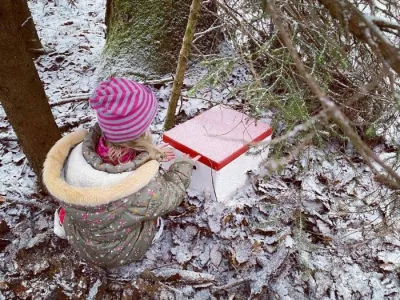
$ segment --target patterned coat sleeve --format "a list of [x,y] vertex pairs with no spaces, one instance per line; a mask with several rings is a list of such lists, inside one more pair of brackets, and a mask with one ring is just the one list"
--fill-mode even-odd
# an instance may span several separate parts
[[194,163],[188,160],[186,160],[177,162],[172,165],[167,173],[163,176],[158,177],[155,181],[151,182],[148,187],[148,192],[151,197],[146,214],[152,218],[156,218],[174,210],[183,200],[190,182]]

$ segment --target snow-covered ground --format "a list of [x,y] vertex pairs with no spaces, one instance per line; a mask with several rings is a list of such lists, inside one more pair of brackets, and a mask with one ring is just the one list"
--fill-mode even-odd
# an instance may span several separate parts
[[[228,207],[192,193],[174,213],[165,218],[166,228],[162,239],[150,248],[145,258],[140,262],[112,270],[94,268],[81,261],[65,241],[58,239],[52,232],[52,201],[35,190],[35,179],[16,141],[0,140],[0,299],[297,299],[400,299],[400,289],[398,273],[400,265],[400,238],[398,232],[383,228],[384,222],[398,224],[396,208],[389,205],[396,195],[379,186],[373,179],[371,172],[350,149],[341,154],[334,149],[320,150],[310,147],[279,174],[264,178],[255,175],[249,176],[249,183],[238,194]],[[105,0],[79,0],[77,9],[69,7],[65,1],[31,0],[30,5],[43,45],[54,50],[35,61],[51,103],[89,93],[96,81],[95,73],[104,41]],[[75,127],[87,127],[94,123],[95,115],[84,101],[53,107],[53,113],[59,126],[83,122]],[[155,91],[160,99],[161,110],[152,129],[157,137],[161,132],[171,86],[169,82]],[[208,106],[209,101],[185,101],[182,111],[189,117]],[[0,137],[13,137],[13,133],[2,110],[0,116]],[[198,98],[218,100],[227,92],[223,89],[203,92]],[[247,78],[241,70],[236,70],[235,80]],[[189,86],[195,83],[196,77],[192,76],[184,82]],[[382,157],[389,155],[382,146],[379,152]],[[395,215],[388,215],[390,208]]]

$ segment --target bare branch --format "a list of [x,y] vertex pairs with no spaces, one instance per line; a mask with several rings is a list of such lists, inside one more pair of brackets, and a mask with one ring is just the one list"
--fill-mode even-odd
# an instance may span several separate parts
[[381,29],[384,30],[384,28],[388,28],[398,30],[396,31],[400,31],[400,26],[399,24],[395,24],[383,19],[379,18],[374,18],[370,17],[372,18],[372,22]]

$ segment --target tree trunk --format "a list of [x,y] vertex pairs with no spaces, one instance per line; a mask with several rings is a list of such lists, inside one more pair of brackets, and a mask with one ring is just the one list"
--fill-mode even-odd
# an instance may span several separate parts
[[192,43],[198,20],[199,13],[200,7],[200,0],[193,0],[190,11],[190,13],[185,33],[178,60],[178,65],[177,67],[169,104],[168,110],[164,126],[164,130],[168,130],[175,126],[175,115],[176,111],[177,103],[180,97],[185,73],[190,52],[190,47]]
[[[102,77],[115,76],[129,76],[147,78],[175,72],[181,43],[184,35],[190,8],[191,0],[107,0],[106,21],[108,28],[106,45],[104,50],[103,63],[101,70]],[[199,26],[199,31],[211,25],[215,18],[213,14],[203,14]],[[215,7],[211,1],[211,7]]]
[[40,180],[41,176],[42,166],[48,151],[61,136],[53,117],[42,85],[32,59],[26,49],[26,45],[20,24],[16,22],[14,14],[13,5],[14,0],[1,0],[0,11],[0,97],[1,103],[14,130],[18,138],[20,144],[34,171]]
[[16,23],[20,30],[22,38],[25,42],[26,48],[28,50],[32,57],[36,57],[40,56],[40,51],[39,51],[42,47],[40,40],[38,35],[26,0],[13,0],[13,11],[14,9],[13,15]]

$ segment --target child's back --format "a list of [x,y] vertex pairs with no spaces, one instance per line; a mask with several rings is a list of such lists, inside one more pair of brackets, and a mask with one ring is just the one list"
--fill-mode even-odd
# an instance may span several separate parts
[[143,151],[136,154],[133,160],[120,164],[115,165],[105,162],[96,152],[96,147],[102,135],[102,130],[97,124],[88,131],[83,130],[72,133],[62,138],[50,151],[45,163],[43,176],[45,184],[51,194],[59,200],[65,211],[64,226],[67,238],[71,245],[80,253],[81,257],[90,262],[103,267],[116,267],[141,259],[150,246],[156,233],[156,223],[157,218],[175,209],[182,201],[189,183],[193,167],[193,160],[184,160],[173,164],[168,172],[163,175],[159,174],[159,162],[151,157],[150,152]]

